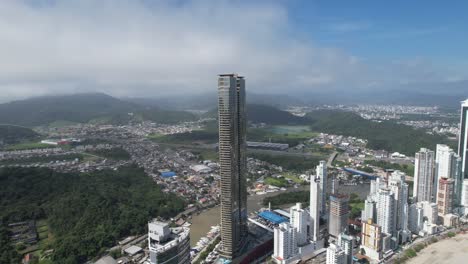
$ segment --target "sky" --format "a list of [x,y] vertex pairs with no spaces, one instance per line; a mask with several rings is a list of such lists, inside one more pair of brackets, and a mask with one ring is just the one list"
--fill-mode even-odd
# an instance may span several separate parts
[[155,97],[164,95],[199,93],[216,90],[216,77],[218,73],[235,72],[246,76],[248,91],[262,93],[284,93],[289,94],[328,91],[340,92],[346,90],[370,92],[392,89],[441,89],[468,80],[468,1],[405,1],[263,0],[253,1],[243,0],[0,0],[0,102],[41,95],[86,92],[104,92],[112,95],[130,97]]

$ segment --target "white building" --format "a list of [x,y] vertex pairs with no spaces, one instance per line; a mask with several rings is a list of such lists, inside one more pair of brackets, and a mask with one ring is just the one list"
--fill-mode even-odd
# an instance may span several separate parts
[[463,180],[461,170],[461,159],[449,146],[442,144],[437,144],[436,151],[435,169],[434,190],[434,195],[436,195],[437,197],[438,185],[441,178],[450,178],[454,180],[454,205],[456,206],[460,204],[461,190],[462,182]]
[[325,215],[326,213],[326,206],[327,186],[327,168],[326,161],[320,161],[318,166],[316,168],[316,174],[317,176],[320,180],[320,191],[321,195],[320,206],[320,211],[321,215]]
[[297,203],[296,205],[290,208],[290,223],[293,228],[295,228],[297,233],[296,238],[298,247],[301,247],[307,244],[308,244],[307,228],[308,220],[308,215],[302,207],[302,203]]
[[345,264],[352,264],[353,262],[353,256],[354,250],[355,240],[354,236],[348,235],[344,233],[342,233],[338,238],[338,244],[342,249],[345,253]]
[[421,204],[423,208],[423,214],[428,223],[431,224],[437,225],[438,221],[438,211],[437,204],[426,201],[422,202],[421,203]]
[[296,238],[296,229],[286,222],[285,222],[274,228],[274,250],[272,258],[276,263],[283,264],[288,264],[300,260],[300,257],[297,245]]
[[316,178],[313,176],[311,176],[310,193],[310,230],[311,240],[315,242],[316,242],[321,239],[320,238],[319,229],[320,219],[320,206],[319,208],[321,196],[320,185],[320,180]]
[[185,227],[173,228],[169,228],[169,224],[154,220],[148,223],[148,241],[150,260],[151,264],[181,263],[190,263],[190,229]]
[[424,210],[422,204],[411,204],[409,207],[409,217],[408,222],[409,220],[409,226],[408,224],[409,230],[414,234],[418,234],[418,236],[423,229],[424,219]]
[[461,201],[463,208],[463,214],[466,215],[468,214],[468,179],[464,179],[462,188]]
[[421,148],[420,151],[415,154],[415,170],[414,177],[413,196],[415,202],[429,201],[433,201],[435,198],[433,190],[434,184],[434,152],[430,150],[425,148]]
[[326,264],[346,264],[346,258],[344,250],[339,246],[333,243],[331,243],[327,249],[326,262]]
[[378,191],[377,198],[377,224],[382,227],[382,232],[391,236],[395,234],[396,228],[396,215],[395,196],[393,192],[389,189],[383,188]]
[[363,221],[367,221],[368,219],[372,219],[374,222],[376,219],[376,204],[377,204],[369,195],[365,201],[364,208],[363,212],[362,210],[361,218]]
[[396,213],[395,219],[395,228],[396,234],[392,234],[398,238],[399,244],[402,243],[407,242],[410,237],[410,232],[408,229],[408,185],[405,181],[406,175],[400,171],[397,170],[392,173],[389,178],[388,183],[388,188],[393,192],[394,196],[394,201]]

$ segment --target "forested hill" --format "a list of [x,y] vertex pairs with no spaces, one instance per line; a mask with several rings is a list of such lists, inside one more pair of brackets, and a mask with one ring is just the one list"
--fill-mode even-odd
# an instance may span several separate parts
[[[247,117],[248,121],[254,123],[265,123],[271,125],[297,125],[304,124],[308,121],[303,118],[295,116],[288,112],[277,108],[272,106],[259,104],[246,104]],[[205,114],[206,117],[217,118],[217,113],[218,109],[215,108]]]
[[[114,124],[124,124],[133,119],[138,121],[147,120],[164,123],[172,123],[182,121],[191,121],[197,118],[190,113],[177,111],[164,111],[154,106],[149,107],[118,99],[108,95],[99,93],[91,93],[89,94],[82,94],[39,97],[2,104],[0,104],[0,123],[12,124],[30,127],[50,124],[56,122],[66,122],[83,123],[92,122]],[[128,114],[133,112],[133,116]]]
[[[116,172],[111,170],[93,173],[80,174],[76,173],[59,173],[46,169],[6,168],[0,169],[0,223],[5,224],[18,221],[38,219],[46,220],[54,239],[40,242],[40,250],[54,249],[52,259],[53,263],[84,263],[94,257],[104,249],[115,245],[118,239],[130,235],[141,234],[145,232],[147,221],[154,217],[159,216],[166,218],[173,217],[184,209],[184,201],[172,194],[166,194],[139,168],[123,168]],[[7,248],[5,239],[0,239],[0,248]]]
[[0,143],[3,142],[4,144],[8,144],[17,143],[21,141],[28,140],[33,140],[38,138],[39,136],[37,133],[32,130],[28,128],[10,125],[0,125]]
[[312,130],[322,132],[348,136],[352,136],[368,140],[368,147],[372,149],[383,149],[389,151],[397,151],[411,156],[422,147],[434,149],[436,144],[448,144],[454,147],[454,142],[450,141],[444,136],[427,134],[424,130],[417,129],[404,125],[389,121],[380,122],[380,123],[367,120],[352,112],[334,111],[325,110],[323,111],[314,111],[307,114],[306,117],[309,120]]
[[290,113],[271,106],[255,104],[248,104],[247,107],[247,116],[249,121],[255,123],[265,123],[275,125],[286,125],[284,124],[293,125],[298,125],[303,124],[307,121],[303,118],[295,116]]

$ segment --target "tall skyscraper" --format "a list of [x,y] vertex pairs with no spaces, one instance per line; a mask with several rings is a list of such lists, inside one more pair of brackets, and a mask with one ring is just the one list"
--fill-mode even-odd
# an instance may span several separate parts
[[463,182],[461,197],[461,203],[464,208],[463,209],[463,213],[465,216],[468,212],[468,179],[464,179]]
[[442,177],[443,178],[440,178],[438,186],[439,186],[437,197],[437,199],[438,215],[442,217],[447,214],[451,214],[453,211],[453,207],[454,185],[454,179]]
[[221,193],[220,197],[221,211],[221,243],[220,252],[221,256],[227,259],[233,259],[239,255],[245,243],[247,236],[247,201],[246,178],[246,124],[245,101],[245,82],[244,78],[235,74],[220,74],[218,80],[218,103],[219,125],[219,152],[220,174],[221,178],[220,185]]
[[330,195],[330,204],[329,227],[329,234],[334,237],[338,239],[339,234],[344,231],[347,227],[347,222],[349,214],[349,197],[346,195],[340,194]]
[[425,148],[421,148],[419,152],[416,153],[415,158],[415,168],[414,179],[413,194],[414,202],[429,201],[435,201],[435,197],[433,192],[434,178],[434,152],[430,150]]
[[292,227],[296,229],[297,233],[296,239],[297,241],[297,245],[300,247],[305,245],[308,243],[307,230],[308,216],[303,208],[301,203],[297,203],[296,205],[290,208],[290,223]]
[[396,214],[397,214],[396,210],[394,194],[391,190],[383,188],[378,191],[377,198],[377,224],[382,227],[382,233],[388,234],[390,236],[394,236],[396,231]]
[[[461,176],[461,159],[449,146],[442,144],[437,144],[436,151],[435,168],[434,189],[434,195],[436,196],[439,188],[438,187],[439,180],[442,178],[452,178],[454,181],[454,186],[461,186],[463,179],[459,176]],[[460,197],[461,189],[458,191],[454,189],[454,204],[460,204],[456,201],[456,197]]]
[[458,154],[462,160],[462,169],[463,179],[467,179],[468,177],[468,157],[467,153],[468,149],[468,99],[466,100],[461,102],[460,127]]
[[311,239],[316,242],[320,239],[319,232],[320,210],[319,206],[321,197],[320,188],[320,180],[312,175],[311,177],[310,192],[310,211],[309,209],[310,215],[311,226],[310,229]]
[[326,213],[326,207],[327,187],[327,166],[326,161],[321,160],[316,168],[316,174],[320,181],[321,200],[320,201],[320,211],[321,215],[325,215]]
[[296,260],[300,257],[297,245],[296,238],[297,233],[295,228],[291,226],[289,222],[285,222],[274,228],[274,248],[272,257],[276,263],[291,263]]
[[396,219],[395,223],[396,231],[396,236],[398,239],[399,243],[403,243],[407,241],[410,237],[410,233],[408,227],[408,185],[405,181],[406,175],[400,171],[396,170],[390,176],[388,180],[388,188],[393,192],[394,196],[394,203],[396,211]]

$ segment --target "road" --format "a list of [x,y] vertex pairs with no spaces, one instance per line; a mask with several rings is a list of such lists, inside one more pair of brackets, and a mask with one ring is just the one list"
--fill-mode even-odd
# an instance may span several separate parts
[[327,163],[327,167],[330,168],[334,166],[332,164],[333,162],[336,158],[338,156],[338,152],[334,151],[336,152],[333,152],[329,158]]

